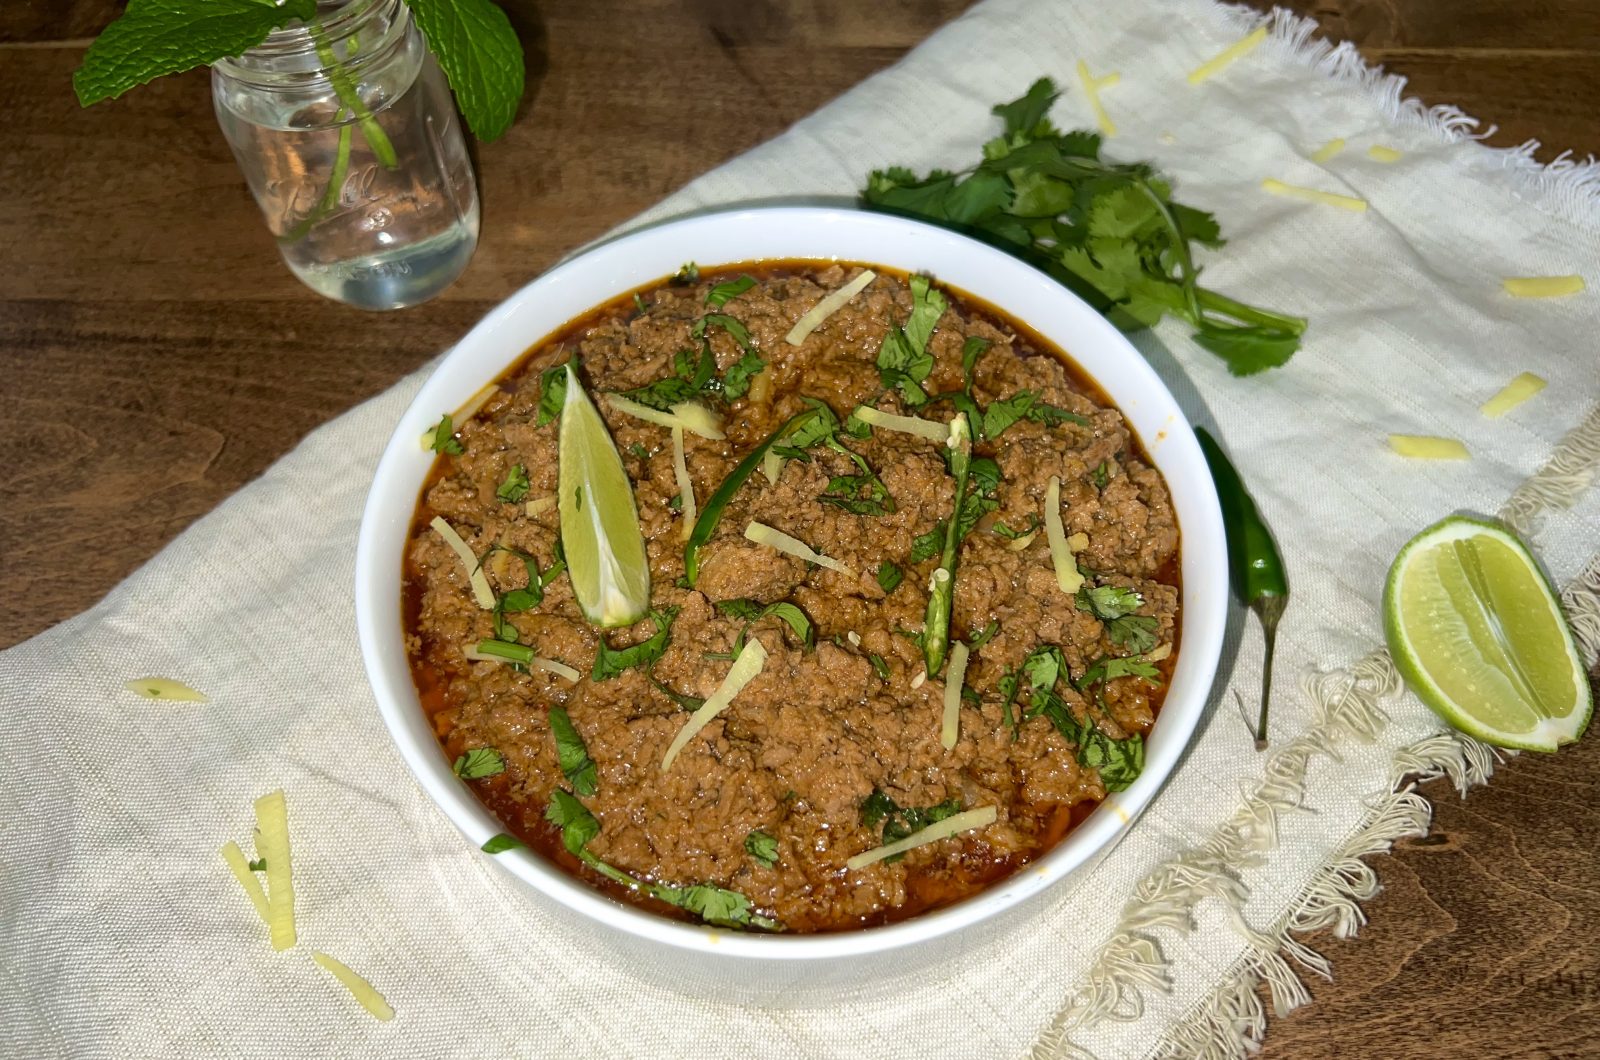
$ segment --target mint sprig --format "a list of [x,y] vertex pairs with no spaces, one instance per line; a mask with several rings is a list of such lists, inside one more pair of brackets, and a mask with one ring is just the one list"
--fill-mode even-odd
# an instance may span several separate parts
[[73,85],[82,106],[119,96],[129,90],[159,77],[241,54],[262,42],[270,32],[294,20],[309,21],[316,16],[317,0],[286,0],[280,7],[267,0],[130,0],[124,14],[110,24],[90,46],[79,69],[73,75]]
[[501,136],[511,125],[524,90],[525,77],[523,49],[504,11],[490,0],[408,0],[416,21],[451,85],[464,118],[476,137],[489,142]]
[[[238,56],[263,42],[269,33],[297,20],[315,26],[318,0],[130,0],[124,14],[109,25],[91,45],[72,81],[81,106],[115,98],[156,78]],[[511,125],[525,87],[523,48],[505,13],[491,0],[409,0],[414,17],[454,91],[461,112],[474,134],[486,141],[498,138]],[[387,142],[364,108],[353,109],[382,161]],[[321,56],[336,84],[345,73],[335,57]]]

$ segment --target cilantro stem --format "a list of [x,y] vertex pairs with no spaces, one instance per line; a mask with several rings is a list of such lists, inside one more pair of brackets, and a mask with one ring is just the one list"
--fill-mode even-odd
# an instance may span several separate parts
[[1165,203],[1145,179],[1131,175],[1127,178],[1150,200],[1170,234],[1172,247],[1177,258],[1181,277],[1181,284],[1191,313],[1191,323],[1198,327],[1204,319],[1197,291],[1197,277],[1187,239]]
[[393,170],[399,167],[394,147],[372,113],[361,99],[346,69],[333,50],[320,23],[313,21],[308,26],[319,58],[339,99],[355,116],[362,129],[364,137],[374,153],[386,169]]
[[1278,313],[1245,304],[1206,288],[1197,288],[1199,302],[1204,309],[1223,314],[1241,322],[1276,328],[1298,335],[1303,333],[1307,325],[1307,318]]

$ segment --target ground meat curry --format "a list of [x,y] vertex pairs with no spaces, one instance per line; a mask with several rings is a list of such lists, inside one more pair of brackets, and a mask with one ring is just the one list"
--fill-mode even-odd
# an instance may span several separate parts
[[[406,637],[416,684],[447,756],[509,833],[597,888],[666,915],[783,932],[840,931],[899,919],[970,896],[1050,849],[1107,794],[1135,778],[1176,649],[1178,532],[1167,488],[1117,410],[1038,336],[954,291],[928,331],[927,281],[883,272],[795,346],[785,336],[809,308],[862,273],[861,267],[790,262],[700,276],[691,271],[601,309],[530,352],[466,421],[446,425],[433,439],[441,454],[420,498],[404,569]],[[585,623],[562,569],[556,504],[558,407],[547,370],[575,358],[631,478],[651,568],[651,616],[628,628],[600,631]],[[662,407],[690,397],[722,419],[722,441],[686,434],[685,457],[695,496],[703,506],[741,460],[795,413],[823,403],[829,437],[786,447],[735,491],[698,553],[694,585],[686,580],[682,505],[669,429],[612,408],[607,393]],[[949,641],[969,647],[954,747],[941,744],[947,670],[928,674],[923,633],[931,582],[957,501],[947,444],[861,421],[860,405],[943,424],[964,413],[973,431],[971,471],[958,518]],[[768,653],[762,669],[663,771],[663,753],[750,638]],[[974,808],[995,807],[993,822],[854,869],[846,860]],[[747,539],[751,522],[770,524],[848,569],[844,574]],[[495,607],[476,599],[466,564],[429,525],[440,516],[481,563]],[[1058,575],[1046,526],[1052,476],[1059,481],[1059,515],[1077,570]],[[578,671],[577,680],[516,661],[527,650]],[[522,644],[506,660],[475,648]]]

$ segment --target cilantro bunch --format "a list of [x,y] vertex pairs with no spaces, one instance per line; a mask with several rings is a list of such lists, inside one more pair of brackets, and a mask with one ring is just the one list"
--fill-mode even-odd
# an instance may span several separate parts
[[[311,27],[314,39],[319,33],[317,0],[130,0],[123,15],[109,25],[91,45],[72,82],[83,107],[111,98],[156,78],[240,55],[263,42],[271,32],[297,20]],[[454,91],[460,110],[474,134],[485,141],[499,138],[511,124],[524,89],[524,64],[522,47],[505,13],[491,0],[408,0],[409,8]],[[333,53],[319,40],[318,49],[336,84],[343,71]]]
[[960,174],[937,170],[921,178],[903,167],[872,172],[861,195],[864,205],[957,228],[1018,255],[1060,281],[1126,331],[1152,325],[1169,313],[1193,325],[1195,342],[1225,360],[1232,375],[1247,375],[1284,364],[1299,347],[1305,319],[1249,305],[1200,286],[1191,243],[1214,249],[1224,244],[1213,215],[1172,200],[1172,187],[1147,163],[1117,163],[1100,158],[1101,136],[1089,131],[1059,132],[1046,117],[1058,94],[1050,79],[1039,79],[1022,98],[993,108],[1004,124],[1003,134],[983,145],[983,161]]

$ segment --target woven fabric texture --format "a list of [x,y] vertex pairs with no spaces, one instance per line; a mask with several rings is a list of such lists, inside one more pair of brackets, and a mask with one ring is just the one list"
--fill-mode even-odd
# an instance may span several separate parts
[[[254,1056],[1011,1057],[1026,1054],[1085,986],[1108,982],[1108,943],[1155,898],[1160,869],[1201,849],[1267,775],[1235,696],[1254,703],[1262,660],[1259,628],[1235,613],[1213,702],[1182,768],[1114,853],[948,961],[817,1000],[757,1000],[669,985],[588,944],[584,931],[515,886],[426,800],[391,748],[366,683],[354,636],[351,585],[359,511],[381,447],[421,379],[415,377],[331,423],[196,525],[90,611],[0,656],[0,977],[0,1054],[35,1057]],[[1093,125],[1074,66],[1123,75],[1102,97],[1119,128],[1108,155],[1156,161],[1187,200],[1216,212],[1231,243],[1205,260],[1209,285],[1312,318],[1305,347],[1286,368],[1239,380],[1169,323],[1135,339],[1193,419],[1224,438],[1284,548],[1294,595],[1279,636],[1273,742],[1282,747],[1327,719],[1298,678],[1354,664],[1383,643],[1378,599],[1388,562],[1408,536],[1454,510],[1494,512],[1589,413],[1600,393],[1597,292],[1537,303],[1506,297],[1501,277],[1592,271],[1600,238],[1600,207],[1577,175],[1539,173],[1463,137],[1454,118],[1404,107],[1382,83],[1311,52],[1287,22],[1247,56],[1198,87],[1185,74],[1250,30],[1246,15],[1202,0],[1107,5],[1086,0],[988,0],[907,57],[776,139],[696,181],[638,221],[733,203],[851,196],[873,166],[963,167],[997,127],[988,110],[1048,73],[1067,90],[1053,116],[1065,127]],[[1173,1046],[1169,1033],[1207,1001],[1371,819],[1376,799],[1391,789],[1396,753],[1440,732],[1437,720],[1409,695],[1388,692],[1348,738],[1304,761],[1293,813],[1267,815],[1224,878],[1233,900],[1194,902],[1143,933],[1159,942],[1149,983],[1117,994],[1113,1017],[1080,1021],[1039,1052],[1137,1058]],[[216,850],[228,838],[249,846],[252,799],[279,786],[287,792],[296,866],[301,945],[278,954]],[[1592,561],[1600,520],[1596,495],[1575,490],[1537,519],[1537,549],[1559,586]],[[372,1021],[309,957],[325,949],[371,979],[399,1013],[391,1024]],[[1406,462],[1385,450],[1387,432],[1464,438],[1472,461]],[[1524,369],[1551,381],[1544,393],[1501,420],[1484,420],[1477,406]],[[148,702],[123,691],[123,681],[152,673],[181,679],[210,695],[205,705]],[[1363,214],[1265,194],[1264,176],[1364,198]],[[1350,147],[1322,165],[1310,153],[1335,136]],[[1387,165],[1366,155],[1372,144],[1403,153]]]

